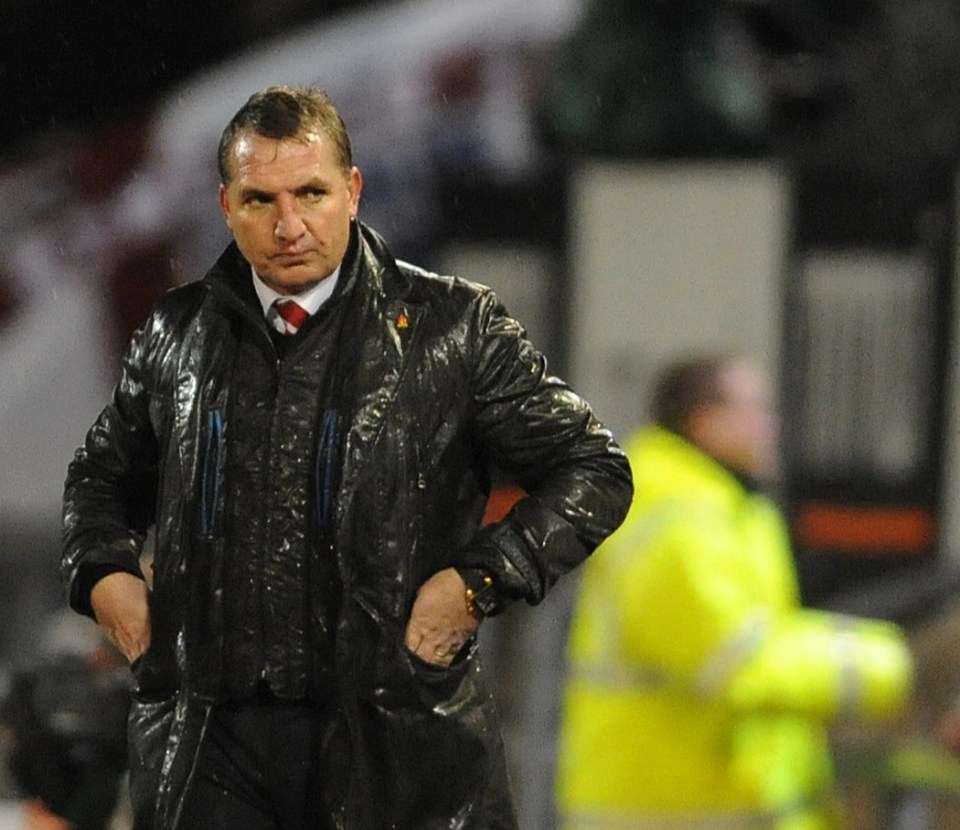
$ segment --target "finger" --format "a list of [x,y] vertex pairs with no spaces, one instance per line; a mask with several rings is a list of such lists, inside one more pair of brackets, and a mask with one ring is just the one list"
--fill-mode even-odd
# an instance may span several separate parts
[[438,643],[434,645],[431,654],[431,661],[435,662],[439,662],[447,665],[453,661],[459,653],[463,646],[463,642],[450,642],[446,643]]
[[149,646],[150,638],[149,629],[140,629],[132,630],[128,627],[117,627],[107,631],[108,637],[125,656],[131,662],[145,652]]
[[432,652],[430,656],[426,656],[421,658],[432,664],[445,667],[450,665],[453,659],[453,656],[449,654],[446,650],[440,647],[436,647]]
[[410,625],[408,625],[405,636],[405,646],[412,652],[417,653],[424,641],[424,633],[420,630]]

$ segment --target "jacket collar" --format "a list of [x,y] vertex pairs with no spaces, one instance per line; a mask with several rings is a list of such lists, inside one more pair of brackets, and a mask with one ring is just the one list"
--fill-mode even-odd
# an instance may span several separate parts
[[[383,298],[408,298],[411,291],[411,280],[397,265],[383,238],[375,230],[356,219],[352,224],[349,243],[341,268],[341,272],[334,298],[350,292],[356,284],[363,283],[368,290]],[[203,282],[220,297],[249,309],[258,310],[255,292],[247,279],[251,266],[241,253],[235,242],[231,242],[203,278]]]
[[339,520],[351,507],[357,490],[356,481],[371,458],[388,414],[395,405],[398,390],[406,371],[410,355],[417,340],[426,309],[415,297],[411,278],[396,262],[382,238],[369,227],[357,222],[355,227],[359,237],[356,266],[362,288],[354,294],[352,302],[358,303],[356,321],[361,334],[353,348],[353,411],[345,441],[340,492],[337,507]]

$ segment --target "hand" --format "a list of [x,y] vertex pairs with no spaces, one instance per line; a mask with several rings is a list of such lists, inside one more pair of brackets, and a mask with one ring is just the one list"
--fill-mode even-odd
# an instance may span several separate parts
[[110,641],[122,652],[128,662],[132,663],[146,651],[150,644],[151,632],[147,584],[141,579],[127,572],[113,572],[97,581],[90,592],[90,602],[97,621]]
[[466,585],[455,568],[447,568],[433,575],[419,588],[406,629],[405,638],[406,647],[424,661],[441,666],[448,666],[466,642],[479,627],[479,621],[467,611],[466,598]]

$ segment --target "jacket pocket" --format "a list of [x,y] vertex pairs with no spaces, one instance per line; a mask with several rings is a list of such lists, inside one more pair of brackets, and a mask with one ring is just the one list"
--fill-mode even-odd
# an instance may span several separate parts
[[455,697],[462,688],[475,662],[475,654],[477,647],[477,638],[471,637],[448,666],[428,662],[409,650],[405,645],[401,645],[401,675],[409,678],[413,692],[420,705],[429,708]]
[[223,411],[219,409],[212,409],[207,414],[205,429],[200,494],[200,536],[205,539],[213,538],[219,532],[222,510],[224,467],[224,426]]
[[128,745],[130,774],[129,785],[130,797],[137,827],[153,827],[157,794],[161,784],[161,775],[167,742],[174,719],[177,701],[176,694],[160,700],[142,701],[135,696],[132,702],[128,723]]

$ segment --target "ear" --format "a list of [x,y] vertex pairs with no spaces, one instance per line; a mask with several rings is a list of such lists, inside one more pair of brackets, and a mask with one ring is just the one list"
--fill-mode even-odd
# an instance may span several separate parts
[[350,208],[351,218],[356,218],[358,212],[360,196],[363,184],[362,176],[358,167],[352,166],[348,179],[348,189],[350,196]]
[[221,209],[225,217],[226,223],[228,227],[231,227],[230,218],[230,207],[226,185],[221,183],[219,187],[218,196]]

